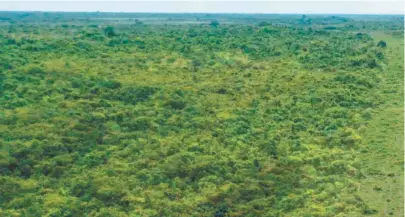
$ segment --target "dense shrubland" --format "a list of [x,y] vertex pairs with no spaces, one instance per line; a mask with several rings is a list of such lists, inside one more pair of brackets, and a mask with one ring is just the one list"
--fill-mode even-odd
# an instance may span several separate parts
[[[386,42],[375,42],[365,30],[356,27],[358,21],[338,17],[320,18],[298,17],[284,25],[273,25],[271,20],[267,23],[223,24],[220,17],[206,24],[188,25],[131,23],[114,25],[81,20],[45,23],[39,27],[26,20],[4,20],[0,32],[0,192],[0,216],[357,216],[373,212],[356,194],[358,178],[362,177],[356,156],[361,150],[361,132],[372,117],[372,110],[383,101],[375,92],[384,70]],[[351,25],[353,30],[337,30],[329,25]]]

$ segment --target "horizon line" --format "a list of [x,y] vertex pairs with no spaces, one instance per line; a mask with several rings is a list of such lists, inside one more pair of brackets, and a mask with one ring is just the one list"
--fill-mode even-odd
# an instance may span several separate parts
[[147,11],[149,12],[129,11],[62,11],[56,10],[52,11],[40,10],[0,10],[0,12],[24,12],[39,13],[37,12],[44,13],[119,13],[128,14],[132,13],[147,14],[244,14],[249,15],[249,14],[272,15],[281,15],[279,14],[286,15],[389,15],[404,16],[404,13],[360,13],[362,12],[356,13],[346,13],[342,12],[338,13],[330,13],[326,12],[324,13],[312,12],[308,13],[284,12],[232,12],[167,12],[161,11],[157,12]]

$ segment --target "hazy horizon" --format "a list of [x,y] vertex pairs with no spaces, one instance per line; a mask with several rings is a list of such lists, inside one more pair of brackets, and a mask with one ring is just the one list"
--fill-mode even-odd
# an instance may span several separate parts
[[403,15],[404,11],[404,3],[401,1],[372,1],[367,1],[282,1],[259,1],[248,2],[234,1],[222,1],[218,2],[210,1],[153,1],[147,2],[143,1],[133,2],[124,1],[120,2],[90,1],[80,2],[52,1],[54,2],[44,1],[0,1],[0,11],[8,11],[47,12],[112,12],[135,13],[224,13],[257,14],[349,14],[390,15]]

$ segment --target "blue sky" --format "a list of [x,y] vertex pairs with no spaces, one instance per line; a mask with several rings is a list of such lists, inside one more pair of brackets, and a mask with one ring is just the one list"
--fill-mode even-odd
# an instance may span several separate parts
[[354,1],[330,1],[326,0],[322,1],[304,1],[300,0],[290,1],[229,1],[198,1],[196,0],[182,1],[96,1],[92,0],[88,1],[61,1],[57,0],[51,1],[6,1],[0,0],[0,11],[91,11],[114,12],[166,12],[175,13],[179,12],[200,13],[293,13],[306,14],[317,13],[326,14],[330,13],[335,14],[404,14],[404,1],[376,1],[372,0]]

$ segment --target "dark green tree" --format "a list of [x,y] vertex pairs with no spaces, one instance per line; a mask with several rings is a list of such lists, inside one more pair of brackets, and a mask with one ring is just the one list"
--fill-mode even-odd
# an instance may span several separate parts
[[213,20],[210,22],[210,26],[215,27],[219,26],[219,22],[217,20]]
[[377,46],[383,48],[387,47],[387,43],[383,40],[380,40],[377,44]]
[[114,28],[112,26],[108,26],[104,28],[104,34],[108,37],[113,37],[117,35]]

